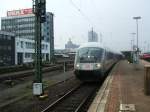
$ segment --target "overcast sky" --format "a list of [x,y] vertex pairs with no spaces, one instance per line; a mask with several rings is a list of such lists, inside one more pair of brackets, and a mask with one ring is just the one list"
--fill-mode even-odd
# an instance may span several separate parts
[[[139,44],[141,48],[145,48],[144,47],[148,48],[148,43],[150,43],[150,8],[149,3],[150,5],[150,0],[73,0],[73,4],[70,0],[47,0],[47,11],[49,12],[53,12],[55,16],[54,18],[55,48],[64,48],[64,45],[68,40],[70,37],[74,43],[79,44],[86,42],[87,42],[87,36],[89,29],[90,31],[93,26],[93,28],[98,34],[98,35],[102,34],[103,42],[104,44],[113,49],[122,50],[129,50],[131,47],[131,40],[134,37],[130,34],[134,32],[136,33],[136,23],[133,19],[134,16],[141,16],[142,18],[139,22]],[[0,0],[1,2],[0,11],[0,15],[1,17],[6,16],[7,9],[8,10],[20,9],[27,8],[31,8],[32,6],[32,0]],[[134,40],[136,41],[136,34]],[[82,14],[78,11],[81,10]],[[145,43],[146,45],[143,44]]]

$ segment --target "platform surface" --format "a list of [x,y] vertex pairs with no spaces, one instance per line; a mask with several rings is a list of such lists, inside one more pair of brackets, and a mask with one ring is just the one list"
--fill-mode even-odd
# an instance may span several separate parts
[[121,61],[116,65],[112,71],[111,75],[107,78],[102,87],[99,91],[88,111],[89,112],[150,112],[150,96],[145,95],[144,92],[144,65],[150,64],[144,61],[140,61],[140,63],[139,65],[129,64],[126,60],[122,60],[124,61]]

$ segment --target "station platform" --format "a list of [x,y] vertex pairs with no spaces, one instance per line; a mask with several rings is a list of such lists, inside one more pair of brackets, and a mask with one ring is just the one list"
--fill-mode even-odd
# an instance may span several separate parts
[[126,60],[123,60],[118,63],[115,66],[110,74],[106,79],[104,83],[98,92],[96,97],[95,98],[88,111],[89,112],[150,112],[150,96],[145,95],[144,90],[144,65],[150,64],[150,63],[146,62],[147,61],[140,60],[140,63],[137,65],[128,63]]

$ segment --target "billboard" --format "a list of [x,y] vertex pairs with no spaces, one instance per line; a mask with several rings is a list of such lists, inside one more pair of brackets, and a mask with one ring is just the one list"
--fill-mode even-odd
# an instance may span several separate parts
[[32,9],[33,8],[27,8],[29,9],[25,9],[17,10],[7,11],[7,16],[17,16],[22,15],[33,14]]

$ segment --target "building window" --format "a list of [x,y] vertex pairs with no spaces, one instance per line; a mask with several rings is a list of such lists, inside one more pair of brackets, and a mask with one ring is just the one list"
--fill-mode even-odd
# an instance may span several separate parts
[[8,38],[6,39],[11,40],[11,37],[9,36],[6,37]]
[[19,46],[19,42],[17,42],[17,46]]
[[49,45],[45,45],[45,50],[47,50],[48,46]]
[[32,59],[34,59],[34,53],[25,53],[25,58]]
[[34,49],[35,44],[30,42],[26,42],[25,45],[26,43],[26,48],[29,49]]
[[23,48],[23,41],[21,41],[21,48]]
[[8,46],[8,50],[11,50],[11,46]]

